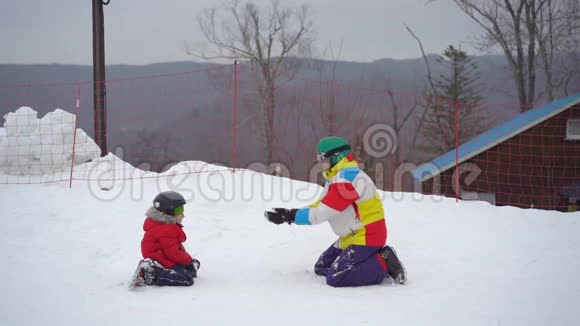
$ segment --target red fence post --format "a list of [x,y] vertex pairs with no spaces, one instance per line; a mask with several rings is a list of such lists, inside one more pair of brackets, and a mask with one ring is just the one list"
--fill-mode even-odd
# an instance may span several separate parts
[[233,128],[232,151],[232,172],[235,173],[236,161],[236,149],[237,143],[236,145],[237,129],[237,59],[234,63],[234,72],[233,99]]
[[76,134],[78,119],[80,99],[80,86],[79,86],[77,91],[75,117],[74,125],[73,130],[73,139],[72,150],[71,165],[70,174],[69,189],[72,188],[72,184],[73,174],[75,156],[76,138]]
[[458,118],[459,120],[458,111],[458,106],[456,102],[454,101],[453,106],[454,104],[455,122],[455,156],[456,162],[455,166],[456,180],[456,203],[458,202],[459,194],[459,184],[460,186],[459,177],[460,177],[459,172],[459,154],[458,150],[459,144],[459,123]]

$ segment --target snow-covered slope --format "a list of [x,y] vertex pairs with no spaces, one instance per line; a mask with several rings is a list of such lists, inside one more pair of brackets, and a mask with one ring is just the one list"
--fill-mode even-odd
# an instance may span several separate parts
[[[456,203],[453,199],[384,193],[389,233],[388,243],[394,245],[407,266],[410,281],[404,286],[386,283],[376,286],[337,289],[326,286],[324,279],[313,274],[313,265],[318,255],[335,240],[329,225],[305,226],[271,225],[262,216],[264,209],[276,206],[303,206],[315,199],[319,186],[244,171],[212,173],[118,182],[108,191],[100,190],[95,183],[75,181],[71,190],[66,183],[45,185],[0,185],[2,220],[0,227],[1,286],[0,297],[0,325],[199,325],[222,324],[324,325],[328,324],[411,325],[575,325],[579,324],[580,283],[576,280],[580,267],[580,215],[505,207],[498,208],[479,202]],[[158,191],[169,189],[169,182],[191,200],[186,206],[185,230],[189,236],[185,246],[202,264],[196,284],[188,288],[149,288],[134,292],[127,291],[127,283],[140,257],[143,214]]]

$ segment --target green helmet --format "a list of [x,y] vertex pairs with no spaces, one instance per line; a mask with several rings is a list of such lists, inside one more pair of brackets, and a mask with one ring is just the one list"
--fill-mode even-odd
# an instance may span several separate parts
[[330,157],[331,166],[333,166],[350,153],[351,153],[351,148],[349,142],[345,139],[341,137],[333,136],[329,136],[321,139],[316,147],[318,155],[318,160],[321,161],[326,158]]

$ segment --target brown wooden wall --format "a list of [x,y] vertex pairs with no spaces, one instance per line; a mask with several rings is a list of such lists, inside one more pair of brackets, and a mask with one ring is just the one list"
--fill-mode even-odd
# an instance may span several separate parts
[[[481,173],[469,186],[465,182],[468,173],[463,173],[460,167],[460,184],[462,190],[467,191],[495,193],[496,205],[511,205],[521,207],[533,207],[566,211],[568,206],[568,199],[558,194],[559,190],[573,181],[580,179],[580,141],[565,140],[566,132],[566,123],[569,118],[580,118],[580,105],[577,105],[493,147],[461,164],[463,168],[465,163],[474,164],[481,169]],[[433,179],[428,180],[422,184],[423,193],[434,194],[440,194],[455,197],[455,191],[452,183],[455,166],[439,175],[440,191],[433,191]]]

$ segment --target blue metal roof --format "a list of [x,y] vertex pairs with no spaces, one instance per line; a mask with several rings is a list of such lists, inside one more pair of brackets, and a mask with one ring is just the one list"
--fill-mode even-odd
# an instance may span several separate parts
[[[496,127],[476,137],[462,145],[458,147],[459,157],[458,163],[460,163],[524,131],[571,107],[580,103],[580,93],[544,105],[530,110],[517,116],[503,124]],[[454,149],[435,159],[416,168],[412,173],[415,180],[424,181],[447,170],[455,165],[456,161],[456,151]]]

